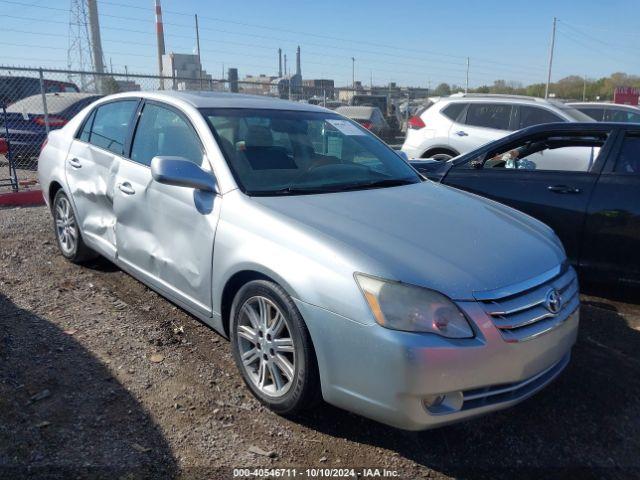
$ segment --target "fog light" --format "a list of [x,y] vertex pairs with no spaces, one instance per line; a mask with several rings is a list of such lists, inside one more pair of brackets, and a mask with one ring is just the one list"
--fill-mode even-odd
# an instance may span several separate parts
[[425,409],[431,414],[435,415],[453,413],[458,411],[462,408],[463,400],[463,396],[462,392],[450,392],[452,393],[430,395],[423,398],[423,404]]
[[424,404],[427,409],[433,408],[438,406],[442,404],[445,399],[445,395],[432,395],[424,398]]

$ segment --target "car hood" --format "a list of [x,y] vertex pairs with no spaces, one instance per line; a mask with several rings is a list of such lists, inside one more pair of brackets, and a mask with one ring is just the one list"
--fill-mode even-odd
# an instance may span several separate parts
[[497,203],[453,188],[431,182],[423,182],[406,186],[313,195],[266,197],[252,197],[256,202],[293,222],[310,233],[332,240],[331,247],[355,257],[354,263],[362,272],[434,289],[458,300],[471,299],[474,292],[498,289],[530,279],[557,266],[565,260],[565,253],[557,238],[550,228],[529,216]]

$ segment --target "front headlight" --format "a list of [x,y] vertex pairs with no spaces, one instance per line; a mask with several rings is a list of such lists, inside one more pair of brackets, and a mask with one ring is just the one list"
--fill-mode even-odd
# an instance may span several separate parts
[[429,332],[449,338],[470,338],[474,336],[473,331],[463,314],[453,302],[443,295],[435,291],[393,281],[385,280],[358,273],[355,277],[376,320],[381,326],[392,329],[414,332]]

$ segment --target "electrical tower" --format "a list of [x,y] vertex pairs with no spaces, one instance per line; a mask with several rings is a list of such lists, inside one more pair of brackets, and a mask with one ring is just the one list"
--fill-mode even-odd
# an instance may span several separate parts
[[[96,0],[70,0],[70,9],[68,38],[67,69],[82,72],[93,71],[99,74],[104,73],[104,60],[102,50]],[[100,93],[102,76],[95,75],[79,74],[80,86],[83,91],[94,90]],[[69,81],[72,81],[73,74],[69,74]]]

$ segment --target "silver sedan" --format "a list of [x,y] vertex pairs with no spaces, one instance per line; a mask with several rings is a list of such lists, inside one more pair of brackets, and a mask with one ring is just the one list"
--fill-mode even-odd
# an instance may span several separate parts
[[62,255],[73,262],[86,262],[100,254],[229,338],[237,365],[251,393],[275,412],[287,415],[313,405],[319,399],[400,428],[418,430],[446,424],[513,405],[546,386],[567,364],[577,331],[579,301],[577,279],[555,234],[539,221],[494,202],[422,179],[402,158],[361,126],[331,111],[310,105],[236,94],[137,92],[106,97],[86,108],[63,128],[51,133],[39,159],[39,178],[53,215],[56,238]]

